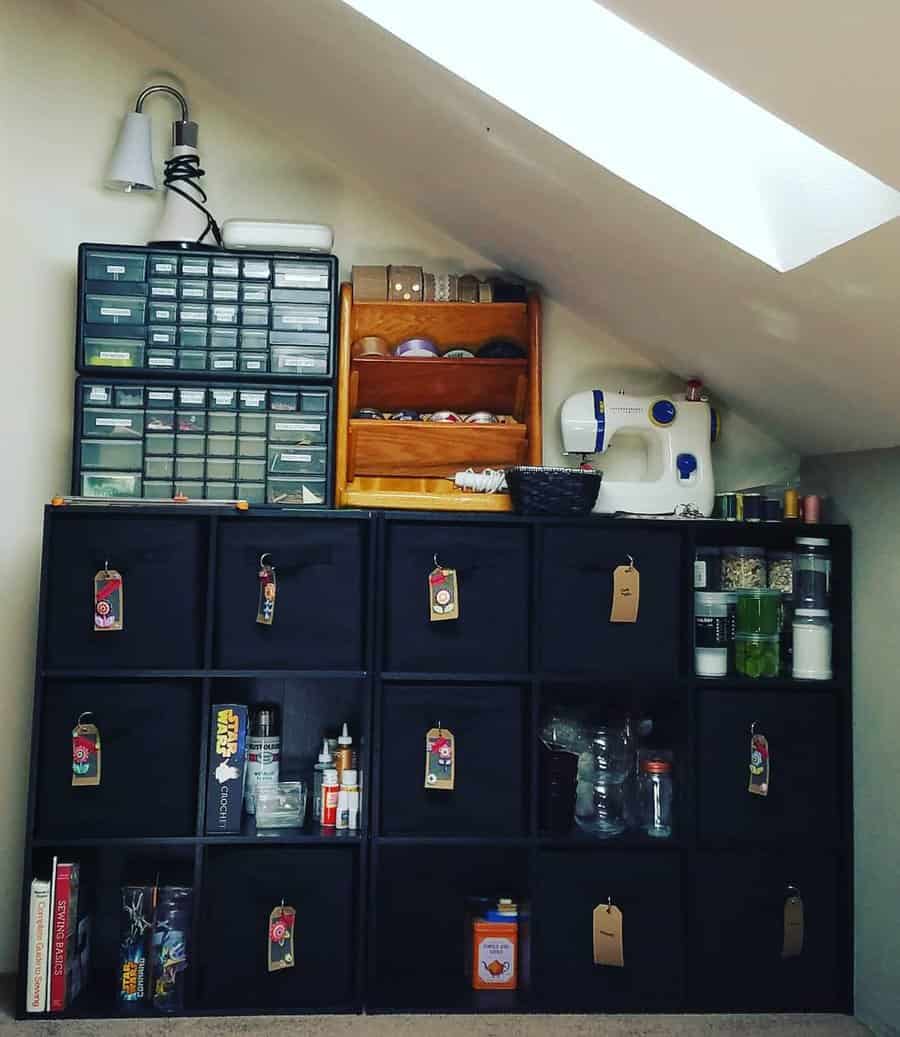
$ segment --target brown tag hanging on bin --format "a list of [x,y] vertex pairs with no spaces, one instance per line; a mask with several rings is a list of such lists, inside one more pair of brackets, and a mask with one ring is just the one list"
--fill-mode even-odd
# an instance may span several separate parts
[[272,625],[274,618],[274,612],[277,589],[275,570],[274,566],[265,562],[269,554],[263,554],[260,558],[260,568],[258,573],[259,585],[259,596],[256,623],[266,625]]
[[610,623],[636,623],[638,616],[640,592],[640,574],[629,555],[629,564],[617,566],[613,572],[613,588]]
[[445,568],[437,566],[429,573],[428,582],[429,617],[431,621],[458,620],[460,612],[457,574],[455,569]]
[[107,567],[97,572],[94,578],[94,632],[120,631],[123,629],[123,581],[121,573]]
[[439,727],[428,730],[426,737],[425,788],[431,790],[453,790],[455,782],[455,738],[450,730]]
[[282,904],[272,910],[269,920],[268,943],[268,971],[272,972],[295,966],[294,945],[294,933],[296,912],[293,907]]
[[752,732],[751,737],[749,770],[750,774],[748,789],[751,794],[763,796],[767,796],[769,790],[770,768],[770,756],[767,738],[763,735]]
[[802,952],[804,940],[804,907],[802,899],[796,891],[787,896],[784,906],[784,923],[783,946],[781,954],[782,958],[798,957]]
[[618,907],[610,902],[596,906],[593,912],[593,964],[615,967],[624,967],[622,918],[622,913]]
[[79,718],[72,732],[72,787],[99,786],[101,777],[101,742],[98,727],[93,723],[84,720],[92,714],[84,713]]

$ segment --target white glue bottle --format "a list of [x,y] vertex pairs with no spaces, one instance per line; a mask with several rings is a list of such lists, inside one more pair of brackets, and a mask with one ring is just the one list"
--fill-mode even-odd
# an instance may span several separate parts
[[314,765],[313,798],[313,816],[317,821],[321,819],[322,805],[322,789],[324,772],[332,767],[333,759],[328,744],[327,738],[323,738],[322,749],[318,756],[318,762]]
[[277,784],[280,776],[280,723],[279,710],[277,705],[267,703],[258,705],[253,711],[247,745],[244,790],[244,805],[248,814],[256,814],[256,791],[259,786]]
[[359,829],[360,791],[357,783],[358,777],[356,769],[348,768],[343,773],[338,802],[338,813],[336,827],[340,830],[354,830]]

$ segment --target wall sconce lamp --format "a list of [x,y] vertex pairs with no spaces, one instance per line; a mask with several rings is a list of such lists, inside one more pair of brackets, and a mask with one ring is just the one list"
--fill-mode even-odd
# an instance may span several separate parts
[[147,244],[171,247],[222,246],[220,228],[206,206],[207,196],[200,182],[206,171],[201,168],[197,149],[198,124],[190,120],[187,100],[179,91],[169,85],[153,85],[144,90],[137,99],[134,111],[126,113],[107,175],[106,184],[110,189],[126,191],[152,191],[157,189],[152,153],[150,117],[142,111],[145,101],[156,93],[170,94],[181,107],[181,119],[173,123],[172,152],[164,167],[165,202],[162,217],[153,239]]

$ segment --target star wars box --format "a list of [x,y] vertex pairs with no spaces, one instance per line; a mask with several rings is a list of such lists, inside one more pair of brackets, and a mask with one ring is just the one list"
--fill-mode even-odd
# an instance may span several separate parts
[[206,811],[206,834],[239,834],[241,827],[245,758],[248,721],[248,709],[244,704],[214,704],[212,708],[208,768]]

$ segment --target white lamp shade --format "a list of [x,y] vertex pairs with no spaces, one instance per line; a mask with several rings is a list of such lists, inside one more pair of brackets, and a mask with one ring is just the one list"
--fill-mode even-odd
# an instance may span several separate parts
[[110,189],[129,191],[133,189],[144,190],[155,190],[157,186],[153,166],[150,117],[144,113],[132,111],[125,115],[114,152],[107,173],[106,184]]

